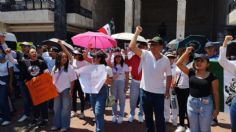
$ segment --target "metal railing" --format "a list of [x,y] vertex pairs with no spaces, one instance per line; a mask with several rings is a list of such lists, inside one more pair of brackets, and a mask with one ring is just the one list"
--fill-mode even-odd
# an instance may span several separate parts
[[41,10],[46,9],[53,10],[54,8],[54,0],[19,0],[15,1],[11,1],[5,2],[0,3],[0,11],[4,12],[5,11],[13,11],[30,10]]
[[[44,10],[42,9],[54,10],[55,6],[54,0],[16,0],[4,0],[7,2],[1,2],[0,0],[0,11],[4,12],[11,11],[16,11],[33,10]],[[77,13],[85,17],[93,19],[92,18],[92,11],[89,10],[81,6],[73,9],[70,9],[68,13]]]
[[89,10],[85,8],[81,7],[80,8],[80,9],[78,13],[79,14],[88,18],[91,18],[92,20],[92,11]]

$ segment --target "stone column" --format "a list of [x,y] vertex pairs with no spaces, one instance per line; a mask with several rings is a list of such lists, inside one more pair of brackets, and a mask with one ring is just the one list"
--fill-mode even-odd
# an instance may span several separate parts
[[55,37],[63,40],[67,39],[67,30],[66,26],[67,27],[66,6],[66,0],[55,0],[54,18],[54,25],[55,33]]
[[134,18],[134,28],[139,25],[141,24],[141,0],[135,0],[135,4],[133,5],[135,5]]
[[181,38],[182,40],[185,36],[185,28],[186,12],[186,0],[177,0],[177,21],[176,34],[176,38]]
[[132,32],[133,22],[133,0],[125,0],[125,27],[124,25],[125,29],[125,32]]
[[0,31],[6,32],[7,31],[7,27],[6,24],[5,24],[1,22],[0,23]]

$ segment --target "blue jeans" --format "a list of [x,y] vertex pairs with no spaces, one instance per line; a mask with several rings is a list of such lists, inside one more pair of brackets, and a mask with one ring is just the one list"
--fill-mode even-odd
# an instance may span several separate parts
[[232,132],[236,132],[236,96],[235,96],[232,101],[230,109],[230,114],[231,124]]
[[[121,117],[124,117],[125,101],[126,96],[125,95],[125,80],[114,80],[112,85],[111,92],[112,95],[115,96],[116,100],[115,104],[112,107],[112,114],[113,116],[117,115]],[[118,114],[117,110],[117,107],[119,101],[120,112]]]
[[54,109],[53,126],[54,126],[58,128],[63,128],[68,129],[70,126],[70,116],[71,108],[71,104],[70,89],[68,88],[66,89],[60,93],[59,92],[59,96],[54,99]]
[[205,97],[199,98],[195,98],[190,95],[189,94],[187,105],[187,110],[190,126],[191,132],[210,132],[211,130],[211,125],[213,110],[213,101],[212,96]]
[[139,116],[143,116],[144,112],[143,107],[142,103],[143,105],[143,98],[142,100],[143,92],[143,91],[140,87],[139,98],[139,105],[140,103],[139,110],[140,110],[138,114]]
[[[136,105],[139,97],[140,97],[140,83],[136,82],[133,80],[132,81],[130,87],[130,115],[134,116],[135,114]],[[143,116],[143,110],[141,105],[140,106],[140,109],[139,116]],[[142,104],[142,102],[141,97],[140,99],[140,104],[141,104]]]
[[32,105],[31,97],[29,91],[27,87],[23,81],[21,81],[19,82],[21,94],[23,98],[24,108],[24,115],[29,116],[30,116],[30,109]]
[[108,88],[105,84],[101,89],[98,94],[91,94],[90,96],[90,100],[93,110],[95,116],[96,126],[96,132],[104,132],[104,117],[106,102],[106,100],[108,96]]
[[[0,110],[2,113],[1,118],[3,118],[3,121],[10,121],[10,108],[8,100],[9,94],[9,90],[8,85],[0,85]],[[1,77],[1,81],[5,80],[7,81],[3,81],[8,83],[8,76],[3,76],[5,77]]]
[[155,119],[156,131],[159,132],[165,132],[165,127],[164,110],[164,94],[158,94],[152,93],[145,91],[142,88],[143,94],[142,98],[143,103],[142,103],[144,111],[145,117],[146,128],[146,132],[155,132],[154,126],[153,113],[153,111],[155,115]]

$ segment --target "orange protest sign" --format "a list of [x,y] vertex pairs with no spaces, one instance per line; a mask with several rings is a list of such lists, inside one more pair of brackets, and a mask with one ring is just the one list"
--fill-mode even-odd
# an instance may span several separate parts
[[26,82],[26,84],[28,88],[34,105],[37,105],[49,100],[58,96],[58,93],[54,84],[53,83],[51,75],[48,73],[44,73],[34,78],[29,81]]

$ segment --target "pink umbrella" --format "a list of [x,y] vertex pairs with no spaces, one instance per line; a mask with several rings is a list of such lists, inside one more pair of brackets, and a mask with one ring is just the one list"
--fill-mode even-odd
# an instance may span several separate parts
[[73,42],[75,45],[87,48],[94,48],[103,49],[110,48],[116,46],[117,43],[116,40],[109,36],[103,33],[97,32],[87,32],[85,33],[79,34],[75,36],[74,36],[71,38]]

